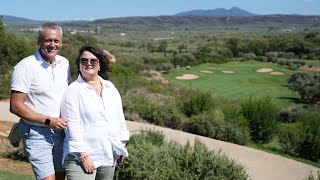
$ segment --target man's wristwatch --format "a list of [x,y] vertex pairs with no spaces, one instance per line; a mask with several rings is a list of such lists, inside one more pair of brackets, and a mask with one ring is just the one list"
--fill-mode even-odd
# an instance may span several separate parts
[[47,117],[45,120],[44,125],[49,126],[50,126],[51,118],[52,117]]

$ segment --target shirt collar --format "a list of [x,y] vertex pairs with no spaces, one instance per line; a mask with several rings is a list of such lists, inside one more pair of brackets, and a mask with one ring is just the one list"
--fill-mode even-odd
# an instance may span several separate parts
[[[103,87],[108,88],[112,87],[109,83],[109,81],[105,80],[99,76],[98,77]],[[80,74],[79,73],[77,80],[77,82],[84,85],[88,87],[92,87],[90,85],[86,83]]]
[[[50,65],[50,63],[44,60],[41,55],[40,53],[40,49],[39,49],[35,52],[35,56],[37,60],[38,62],[39,60],[39,64],[40,62],[42,66],[47,65],[45,67],[51,66]],[[55,59],[54,64],[54,68],[58,63],[59,65],[60,61],[57,63]]]

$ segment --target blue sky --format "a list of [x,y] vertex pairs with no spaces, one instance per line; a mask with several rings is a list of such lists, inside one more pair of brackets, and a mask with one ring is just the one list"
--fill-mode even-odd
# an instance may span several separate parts
[[222,8],[229,9],[235,6],[253,13],[262,15],[269,14],[290,14],[313,15],[320,15],[320,0],[88,0],[55,0],[51,1],[37,0],[5,0],[0,2],[0,15],[9,15],[26,18],[34,20],[90,20],[116,17],[139,16],[148,16],[171,15],[181,12],[198,9],[209,10],[217,8]]

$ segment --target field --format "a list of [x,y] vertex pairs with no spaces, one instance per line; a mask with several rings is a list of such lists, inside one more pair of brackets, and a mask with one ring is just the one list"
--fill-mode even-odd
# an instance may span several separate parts
[[[224,64],[204,64],[190,68],[190,69],[183,68],[175,69],[169,74],[165,76],[170,82],[181,87],[186,87],[212,93],[215,96],[221,96],[233,100],[238,100],[245,99],[251,96],[258,97],[268,95],[274,98],[274,100],[279,106],[284,107],[289,106],[294,104],[293,100],[298,98],[298,94],[288,89],[287,84],[287,80],[294,71],[289,70],[285,66],[281,66],[277,64],[254,61],[246,61],[242,62],[232,62]],[[194,74],[200,77],[196,79],[176,79],[177,76],[180,76],[184,74]],[[257,72],[257,70],[268,70],[268,68],[272,68],[273,72]]]

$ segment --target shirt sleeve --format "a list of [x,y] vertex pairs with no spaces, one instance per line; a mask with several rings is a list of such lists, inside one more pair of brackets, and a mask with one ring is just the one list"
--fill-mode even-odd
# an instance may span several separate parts
[[70,65],[68,67],[68,84],[69,86],[72,82],[72,78],[71,74]]
[[123,141],[128,141],[129,139],[129,132],[126,125],[125,117],[123,112],[123,108],[122,101],[119,91],[117,89],[117,93],[119,97],[119,108],[120,130],[120,140]]
[[87,151],[84,144],[83,133],[83,127],[81,126],[80,111],[79,107],[80,103],[79,100],[78,93],[73,90],[69,87],[66,92],[64,99],[62,100],[61,109],[61,117],[67,120],[67,128],[65,128],[66,142],[68,146],[69,152],[85,152]]
[[11,90],[22,92],[28,94],[30,91],[31,84],[32,82],[33,74],[28,70],[28,66],[24,65],[24,63],[18,63],[14,68],[13,70],[11,82]]

